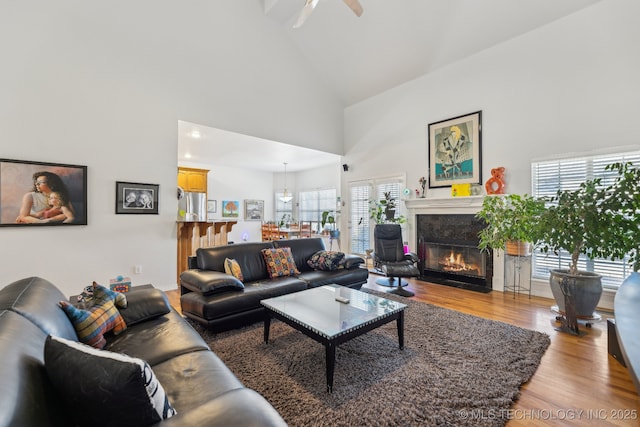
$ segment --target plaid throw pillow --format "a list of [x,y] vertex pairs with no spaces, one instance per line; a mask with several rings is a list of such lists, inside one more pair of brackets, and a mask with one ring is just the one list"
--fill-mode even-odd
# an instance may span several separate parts
[[296,266],[290,247],[282,247],[284,248],[270,249],[263,249],[262,252],[268,271],[270,277],[273,278],[296,275],[301,273]]
[[115,305],[125,309],[127,305],[125,294],[114,292],[94,282],[94,304],[89,310],[85,310],[77,308],[65,301],[61,301],[60,305],[67,315],[73,324],[80,341],[93,347],[101,349],[106,345],[106,341],[104,337],[105,333],[112,330],[114,334],[118,334],[126,329],[126,324]]

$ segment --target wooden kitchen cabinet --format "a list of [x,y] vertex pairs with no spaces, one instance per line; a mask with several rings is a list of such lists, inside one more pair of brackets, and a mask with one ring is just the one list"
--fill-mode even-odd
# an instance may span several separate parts
[[209,170],[192,168],[178,167],[178,186],[182,187],[185,192],[196,192],[207,193],[207,178]]

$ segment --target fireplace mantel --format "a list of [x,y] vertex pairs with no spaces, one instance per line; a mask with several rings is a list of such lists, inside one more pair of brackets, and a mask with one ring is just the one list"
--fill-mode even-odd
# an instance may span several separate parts
[[465,196],[463,197],[433,198],[425,198],[405,199],[403,200],[407,209],[412,210],[420,209],[447,208],[473,209],[473,210],[478,211],[482,205],[485,196]]

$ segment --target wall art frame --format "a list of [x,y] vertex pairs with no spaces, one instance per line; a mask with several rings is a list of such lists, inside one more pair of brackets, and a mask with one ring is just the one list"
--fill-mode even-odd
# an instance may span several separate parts
[[235,200],[222,200],[222,218],[238,218],[239,216],[240,206],[239,201]]
[[245,221],[264,221],[264,200],[244,199],[244,217]]
[[209,214],[218,212],[217,211],[217,201],[215,200],[208,200],[207,203],[207,213]]
[[0,226],[54,226],[87,225],[87,166],[24,160],[0,159]]
[[482,110],[471,113],[428,124],[428,142],[429,188],[449,187],[455,184],[481,184],[482,180]]
[[136,183],[117,181],[116,184],[115,209],[115,214],[159,214],[159,184]]

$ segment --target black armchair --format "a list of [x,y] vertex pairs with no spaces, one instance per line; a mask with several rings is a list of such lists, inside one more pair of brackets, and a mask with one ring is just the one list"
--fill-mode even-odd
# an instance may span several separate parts
[[398,295],[407,297],[415,295],[412,292],[402,288],[409,284],[401,280],[402,277],[415,277],[420,276],[420,272],[417,266],[419,259],[415,253],[404,253],[403,246],[402,232],[399,224],[377,224],[374,229],[374,265],[388,278],[382,278],[375,281],[380,285],[394,287],[388,292]]

